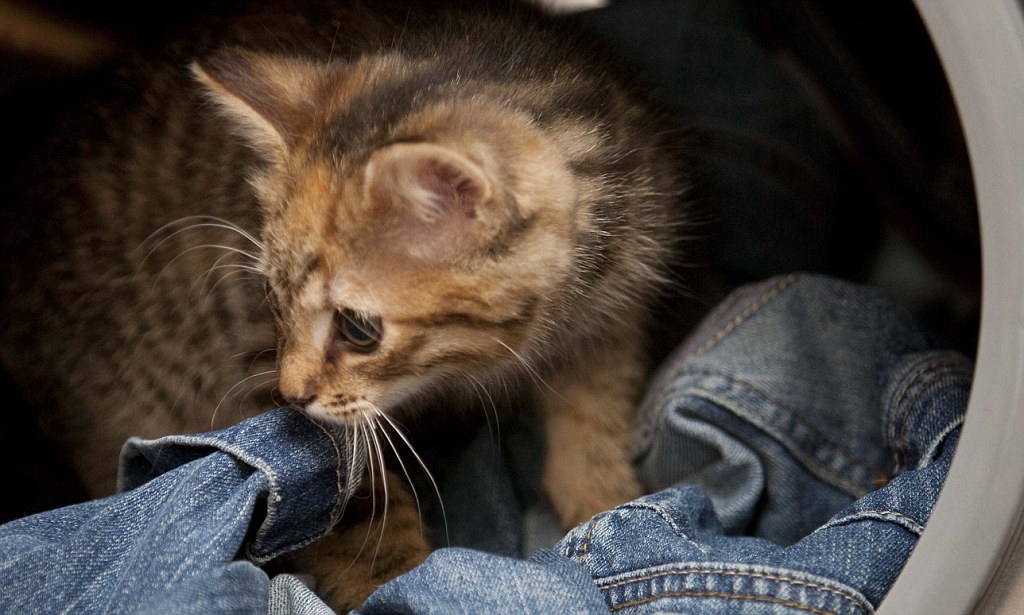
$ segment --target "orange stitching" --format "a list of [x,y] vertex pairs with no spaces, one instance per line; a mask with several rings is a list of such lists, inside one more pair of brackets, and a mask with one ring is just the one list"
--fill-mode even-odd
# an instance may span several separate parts
[[[738,315],[700,348],[691,353],[687,354],[680,365],[687,363],[691,359],[710,350],[754,313],[779,294],[784,289],[796,280],[796,274],[791,274],[780,280],[771,290],[765,293],[755,302]],[[646,422],[645,428],[646,432],[644,439],[648,437],[659,417],[659,413],[652,413],[652,415]],[[678,370],[679,364],[672,369]]]
[[[825,610],[794,602],[771,597],[751,595],[701,591],[682,591],[678,592],[667,592],[659,595],[623,603],[609,608],[610,613],[626,608],[652,602],[659,599],[671,597],[713,597],[735,599],[739,599],[776,604],[802,610],[819,615],[838,615],[833,611]],[[866,612],[863,608],[858,605],[858,609],[862,612]]]
[[780,575],[775,575],[735,570],[706,568],[679,568],[654,573],[617,582],[607,585],[598,585],[603,590],[624,586],[639,581],[644,581],[666,576],[678,574],[717,574],[725,576],[739,576],[756,578],[771,581],[780,581],[795,585],[804,586],[823,591],[837,596],[859,606],[859,601],[854,597],[843,591],[813,582]]
[[836,443],[828,439],[815,425],[785,404],[764,392],[751,383],[726,375],[721,375],[744,386],[754,395],[786,411],[789,416],[808,430],[814,439],[827,448],[832,450],[852,463],[872,472],[876,471],[868,463]]
[[952,375],[957,373],[955,361],[946,361],[936,364],[930,365],[928,370],[925,370],[921,375],[928,372],[932,372],[932,377],[920,383],[918,389],[908,403],[901,416],[900,431],[898,443],[901,449],[906,450],[905,441],[909,416],[911,411],[921,398],[934,384],[945,376]]
[[700,348],[693,353],[691,357],[700,355],[710,350],[754,313],[779,294],[784,289],[796,280],[795,274],[790,274],[781,280],[770,290],[763,295],[754,303],[736,317]]
[[[825,437],[813,424],[793,410],[789,406],[759,390],[755,385],[725,373],[721,373],[710,370],[690,370],[688,374],[719,377],[731,383],[740,385],[748,392],[766,401],[782,410],[793,420],[803,426],[818,443],[826,448],[831,450],[851,463],[864,469],[873,475],[877,474],[880,470],[872,467],[866,462]],[[829,480],[845,488],[850,494],[863,494],[868,492],[859,485],[840,476],[834,474]]]
[[579,564],[584,565],[584,559],[588,551],[589,543],[591,539],[593,530],[596,522],[596,518],[591,520],[588,529],[585,539],[581,548],[581,553],[577,560]]

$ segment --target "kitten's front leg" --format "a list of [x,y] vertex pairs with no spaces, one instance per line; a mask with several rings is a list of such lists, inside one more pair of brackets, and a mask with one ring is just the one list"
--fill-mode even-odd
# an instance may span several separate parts
[[[327,534],[295,556],[293,562],[298,571],[314,575],[317,583],[317,591],[336,612],[345,613],[358,608],[371,593],[385,583],[422,563],[431,552],[414,499],[405,484],[389,470],[385,474],[387,497],[380,484],[362,489],[353,496],[339,524]],[[386,505],[386,524],[384,515]]]
[[594,359],[556,376],[543,391],[542,410],[544,414],[547,450],[544,472],[544,486],[560,523],[566,529],[573,527],[597,514],[643,495],[641,485],[630,460],[633,438],[633,420],[645,372],[639,348],[629,343],[602,348],[593,354]]

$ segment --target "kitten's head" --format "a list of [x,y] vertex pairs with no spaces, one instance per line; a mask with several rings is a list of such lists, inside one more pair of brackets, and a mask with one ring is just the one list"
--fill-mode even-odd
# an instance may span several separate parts
[[328,65],[238,51],[220,52],[193,70],[266,164],[253,180],[264,213],[263,262],[278,332],[281,393],[291,402],[321,418],[349,424],[395,408],[413,396],[457,386],[472,387],[472,377],[506,369],[524,357],[536,357],[552,327],[551,306],[571,266],[576,187],[559,151],[529,118],[482,95],[428,95],[425,87],[419,101],[414,89],[426,67],[386,56]]

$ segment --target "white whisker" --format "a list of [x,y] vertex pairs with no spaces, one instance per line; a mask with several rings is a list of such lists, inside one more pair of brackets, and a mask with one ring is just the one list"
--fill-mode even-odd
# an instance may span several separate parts
[[437,496],[445,529],[446,543],[450,545],[450,540],[446,512],[444,506],[443,499],[437,482],[423,460],[414,448],[406,436],[392,418],[385,413],[380,412],[378,407],[379,416],[387,422],[403,442],[410,452],[415,458],[429,480]]
[[491,339],[502,346],[510,352],[526,370],[529,375],[535,384],[541,384],[556,396],[564,401],[564,397],[559,392],[554,389],[544,380],[536,369],[531,365],[517,352],[510,346],[498,339],[492,337]]
[[218,228],[231,231],[236,233],[247,240],[260,250],[264,250],[264,244],[253,235],[239,226],[225,219],[219,217],[207,215],[194,215],[177,219],[163,225],[151,233],[139,246],[145,245],[151,240],[163,232],[177,225],[188,223],[195,220],[209,220],[212,222],[201,222],[189,225],[176,231],[166,238],[167,239],[174,235],[191,229],[207,227]]
[[235,270],[227,273],[220,277],[209,290],[206,295],[202,300],[204,305],[214,298],[217,287],[230,278],[236,277],[240,275],[243,276],[237,281],[241,284],[248,282],[258,282],[259,280],[246,272],[239,270]]
[[272,369],[248,376],[244,378],[228,389],[222,396],[211,415],[210,428],[214,429],[217,414],[220,408],[229,395],[236,389],[244,385],[244,383],[254,378],[271,374],[276,374],[278,370],[276,369]]
[[[421,503],[413,481],[401,456],[393,441],[380,421],[375,418],[374,420],[380,428],[381,433],[389,444],[408,483],[412,492],[416,506],[421,536],[423,533],[423,523]],[[383,414],[376,406],[370,405],[378,416]]]
[[[230,268],[234,266],[242,266],[238,264],[229,264],[223,265],[222,262],[226,259],[231,258],[235,255],[229,252],[217,258],[214,262],[203,275],[197,276],[195,280],[191,283],[187,292],[187,297],[191,298],[194,292],[198,289],[206,287],[214,271],[221,268]],[[207,295],[211,296],[212,292]]]
[[367,523],[367,530],[362,543],[346,570],[356,563],[366,547],[368,543],[372,530],[373,521],[376,515],[376,491],[374,487],[376,477],[373,465],[374,457],[370,451],[371,447],[371,443],[367,433],[367,426],[362,423],[358,423],[354,426],[361,439],[362,439],[367,460],[367,471],[369,475],[369,486],[371,501],[371,507],[370,518]]
[[[476,377],[470,373],[465,373],[464,375],[473,387],[484,411],[490,437],[493,442],[496,442],[496,447],[500,450],[501,436],[501,432],[500,419],[496,404],[487,387]],[[486,396],[489,405],[494,418],[494,431],[492,432],[490,416],[487,412],[487,405],[484,401],[483,396]]]
[[[212,220],[216,222],[196,223],[177,230],[164,237],[151,248],[141,260],[132,277],[133,282],[154,253],[163,245],[178,235],[188,231],[203,228],[215,228],[229,230],[236,233],[254,245],[261,254],[265,251],[263,244],[252,235],[239,227],[225,220],[211,216],[192,216],[170,222],[160,227],[139,244],[140,249],[148,244],[157,236],[173,226],[192,220],[203,219]],[[262,273],[261,262],[258,256],[247,251],[218,244],[212,244],[204,247],[219,247],[233,250],[249,259],[257,268],[258,272]],[[171,262],[173,262],[183,254],[199,246],[194,246],[177,255]],[[169,263],[162,268],[161,273],[171,264]]]
[[246,276],[250,280],[257,281],[257,278],[253,277],[251,273],[252,269],[243,265],[237,264],[212,265],[207,271],[205,275],[199,277],[191,283],[187,292],[187,296],[191,299],[193,294],[196,290],[207,286],[210,278],[215,270],[224,269],[230,270],[221,276],[205,293],[201,300],[204,304],[214,297],[217,287],[229,278],[240,275]]
[[[202,249],[221,249],[233,254],[240,255],[256,264],[252,265],[241,263],[236,263],[235,266],[246,269],[260,276],[264,276],[264,272],[257,257],[243,250],[230,246],[219,244],[202,244],[189,247],[183,250],[166,262],[157,274],[157,278],[161,277],[181,258],[191,252]],[[136,270],[132,277],[131,283],[135,284],[144,263],[142,263]]]
[[[238,406],[238,411],[239,415],[242,415],[243,402],[251,395],[255,392],[278,380],[275,369],[275,374],[271,376],[266,380],[259,382],[248,388],[246,392],[239,397]],[[263,408],[264,411],[269,408]],[[249,418],[248,416],[243,418]]]
[[262,355],[272,352],[276,352],[276,347],[268,347],[255,352],[249,351],[240,352],[232,355],[231,359],[236,359],[247,355],[251,355],[252,359],[248,366],[251,370],[252,367],[259,359]]
[[388,482],[383,454],[383,450],[376,432],[381,427],[375,418],[369,419],[369,433],[373,440],[380,469],[381,481],[384,499],[383,504],[383,513],[381,519],[381,525],[377,542],[371,564],[371,569],[379,552],[383,539],[386,527],[389,502],[389,491]]
[[[349,454],[348,455],[346,471],[346,479],[351,486],[353,479],[361,479],[361,476],[357,477],[356,472],[359,466],[360,455],[367,455],[366,451],[360,450],[357,435],[359,429],[359,425],[347,427],[344,431]],[[346,497],[339,512],[338,519],[343,517],[354,489],[351,489],[348,497]]]

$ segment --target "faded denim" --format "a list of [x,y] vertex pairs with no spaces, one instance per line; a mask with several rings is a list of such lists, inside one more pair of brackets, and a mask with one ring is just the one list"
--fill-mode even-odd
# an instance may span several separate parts
[[[514,547],[535,544],[541,527],[534,510],[515,497],[536,476],[514,464],[493,463],[495,451],[470,443],[460,469],[477,460],[478,476],[449,476],[446,503],[458,546],[439,549],[422,566],[382,587],[363,605],[362,613],[588,613],[592,612],[779,613],[871,613],[880,604],[924,528],[951,462],[970,386],[971,364],[918,326],[904,311],[870,288],[811,275],[779,278],[739,289],[717,308],[654,376],[638,417],[636,464],[652,494],[599,515],[523,560]],[[327,607],[292,575],[269,578],[257,565],[317,538],[333,523],[363,461],[352,457],[339,436],[288,410],[278,410],[217,433],[128,442],[122,461],[123,494],[0,525],[0,612],[229,612],[318,613]],[[513,449],[520,439],[512,432],[504,442]]]
[[121,494],[24,518],[0,526],[0,613],[262,613],[274,607],[276,612],[329,613],[320,600],[287,578],[270,580],[258,565],[312,541],[336,522],[350,479],[361,470],[345,447],[345,439],[319,427],[299,413],[284,409],[264,414],[217,433],[168,437],[148,442],[129,440],[121,456]]
[[639,417],[636,459],[640,474],[653,494],[598,516],[570,532],[551,549],[541,549],[525,561],[460,549],[440,549],[421,567],[381,589],[369,599],[362,612],[503,613],[601,612],[770,613],[872,613],[884,598],[924,528],[952,459],[969,392],[972,365],[917,325],[906,312],[872,289],[818,276],[806,275],[777,278],[737,290],[714,311],[654,377]]

